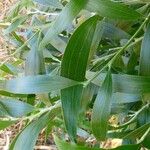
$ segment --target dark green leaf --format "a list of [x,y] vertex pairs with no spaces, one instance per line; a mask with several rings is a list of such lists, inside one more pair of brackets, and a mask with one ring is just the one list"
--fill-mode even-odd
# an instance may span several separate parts
[[[61,75],[70,79],[83,82],[85,78],[86,69],[90,53],[92,42],[96,28],[97,22],[99,18],[98,16],[93,16],[82,24],[74,33],[70,39],[65,51],[62,62],[61,67]],[[71,87],[63,90],[61,92],[62,107],[63,109],[64,117],[66,128],[70,137],[73,141],[76,139],[77,121],[78,113],[80,109],[80,102],[83,89],[82,85],[78,85],[78,86]],[[97,41],[96,37],[94,41]],[[94,49],[95,48],[91,49],[94,50]],[[69,114],[71,113],[72,115]]]
[[145,148],[150,149],[150,144],[149,140],[150,138],[150,134],[148,134],[148,135],[143,142],[144,143],[142,143]]
[[150,22],[145,33],[144,38],[142,44],[140,58],[140,65],[139,74],[145,76],[149,76],[150,74],[150,52],[149,48],[150,38]]
[[110,0],[89,0],[86,7],[89,11],[96,12],[101,16],[110,18],[111,19],[129,20],[136,20],[140,18],[142,16],[139,13],[124,5],[120,3],[114,2],[113,2]]
[[99,18],[98,16],[93,16],[81,25],[74,33],[69,41],[64,54],[61,67],[61,75],[68,78],[72,79],[76,81],[81,81],[82,83],[85,79],[86,68],[87,66],[89,55],[91,47],[94,34],[96,29],[96,25]]
[[108,126],[108,121],[111,110],[111,105],[112,89],[112,80],[110,71],[109,71],[105,79],[94,103],[92,115],[92,121],[91,119],[92,125],[92,130],[95,137],[99,140],[105,140]]

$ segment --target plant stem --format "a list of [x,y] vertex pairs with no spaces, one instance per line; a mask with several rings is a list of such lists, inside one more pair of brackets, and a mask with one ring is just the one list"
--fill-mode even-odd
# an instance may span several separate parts
[[115,56],[111,59],[109,63],[110,67],[111,67],[113,63],[120,54],[127,48],[128,48],[128,47],[130,44],[139,33],[143,28],[145,24],[149,21],[150,15],[150,14],[149,14],[144,21],[137,31],[135,33],[125,45],[119,50]]
[[148,109],[150,105],[149,103],[145,105],[139,110],[135,113],[134,117],[133,117],[127,122],[119,126],[115,127],[115,129],[119,129],[124,127],[134,122],[141,112],[143,112],[143,110]]
[[42,109],[36,111],[40,111],[39,112],[33,115],[28,116],[23,118],[18,118],[7,116],[7,118],[0,118],[0,120],[7,121],[22,121],[29,120],[30,122],[35,119],[39,117],[44,114],[44,113],[49,112],[60,107],[61,107],[61,105],[60,101],[58,102],[53,106],[52,106]]
[[143,142],[146,137],[150,132],[150,127],[149,127],[144,134],[137,143],[139,144]]
[[[137,31],[135,33],[129,40],[116,54],[106,65],[104,65],[102,69],[95,74],[93,78],[90,79],[84,83],[84,87],[85,87],[92,81],[99,76],[99,75],[102,71],[108,67],[111,68],[112,66],[112,65],[116,59],[123,51],[131,46],[132,46],[134,45],[130,43],[134,40],[134,39],[139,33],[143,28],[145,24],[149,21],[150,17],[150,12],[149,14],[144,21]],[[140,39],[139,37],[139,41],[135,41],[134,44],[137,42],[141,41],[143,38],[142,36]]]

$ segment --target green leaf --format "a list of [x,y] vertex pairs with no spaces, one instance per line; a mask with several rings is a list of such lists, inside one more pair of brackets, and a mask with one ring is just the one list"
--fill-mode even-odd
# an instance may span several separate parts
[[141,147],[137,144],[133,145],[123,145],[113,149],[111,150],[139,150],[139,147]]
[[58,113],[59,115],[61,110],[59,106],[59,105],[55,107],[52,106],[52,108],[48,113],[44,114],[36,120],[35,120],[28,125],[19,133],[10,146],[10,150],[26,150],[28,147],[28,150],[33,150],[37,139],[40,132],[44,127],[46,127],[50,120],[51,122]]
[[149,140],[150,138],[150,134],[148,134],[144,141],[142,142],[144,143],[142,143],[145,148],[150,149],[150,144]]
[[127,74],[128,74],[131,73],[129,74],[134,73],[134,71],[138,61],[138,54],[136,52],[132,51],[131,55],[127,64]]
[[4,32],[6,34],[8,34],[12,32],[17,29],[19,25],[20,25],[27,20],[28,17],[29,19],[29,15],[25,15],[27,16],[21,16],[16,18],[12,23]]
[[[114,92],[126,93],[131,94],[136,94],[149,93],[150,91],[150,77],[148,76],[143,76],[131,75],[123,74],[125,75],[121,74],[112,74],[113,86]],[[97,78],[92,81],[95,84],[99,86],[101,86],[105,78],[106,74],[102,73],[103,74],[100,74]],[[87,75],[87,79],[91,79],[95,74],[94,72],[89,72],[88,70]]]
[[82,94],[83,88],[83,86],[81,85],[75,85],[77,86],[70,87],[66,89],[61,90],[61,97],[62,105],[64,120],[66,128],[67,131],[72,141],[76,141],[77,125],[78,114],[80,109],[80,102]]
[[3,94],[3,96],[12,97],[22,98],[26,98],[28,96],[24,94],[15,94],[11,93],[1,90],[0,89],[0,93],[1,97]]
[[139,74],[145,76],[149,76],[150,74],[150,58],[149,60],[150,56],[149,44],[150,42],[150,22],[149,24],[146,31],[144,35],[144,37],[141,48],[140,59],[140,65]]
[[124,31],[117,27],[111,23],[107,22],[104,22],[104,31],[103,38],[106,38],[111,39],[115,41],[119,41],[121,39],[129,39],[130,35]]
[[93,95],[94,95],[96,90],[96,86],[94,84],[90,84],[85,88],[83,89],[81,101],[81,107],[80,111],[81,115],[83,115],[88,106],[88,104],[92,101]]
[[60,76],[54,75],[56,76],[48,75],[39,75],[35,76],[32,76],[16,78],[11,80],[7,80],[2,83],[0,83],[1,90],[6,91],[11,93],[20,94],[30,94],[47,93],[53,91],[62,89],[79,84],[79,82],[74,81]]
[[108,121],[111,110],[111,106],[112,90],[112,79],[110,71],[109,70],[105,79],[94,103],[93,109],[91,123],[92,121],[92,130],[95,137],[99,140],[105,140],[108,126]]
[[125,136],[122,138],[127,139],[136,139],[141,137],[146,131],[150,126],[150,123],[148,123],[136,129]]
[[[65,51],[62,62],[61,67],[61,75],[70,79],[77,81],[84,82],[85,78],[86,69],[89,57],[94,35],[96,28],[97,22],[99,18],[98,16],[93,16],[82,24],[74,33],[70,39]],[[72,87],[68,88],[61,91],[61,95],[62,105],[64,117],[66,128],[71,139],[73,142],[76,138],[76,133],[78,113],[80,109],[80,102],[83,89],[82,85]],[[97,38],[93,40],[97,43]],[[94,50],[94,49],[95,48],[91,49]],[[71,113],[72,115],[69,114]]]
[[89,0],[86,7],[87,9],[88,10],[93,12],[97,12],[100,16],[107,17],[111,19],[128,20],[136,20],[140,18],[142,16],[139,13],[124,5],[120,3],[109,1],[111,0]]
[[12,65],[10,64],[4,64],[0,65],[0,70],[4,71],[4,72],[12,75],[16,74],[17,69]]
[[0,130],[2,130],[6,128],[15,123],[15,121],[6,121],[0,120]]
[[54,136],[54,140],[58,149],[59,150],[102,150],[104,149],[94,148],[90,148],[82,146],[79,146],[75,144],[69,143],[59,139],[58,137]]
[[123,93],[115,92],[117,93],[113,93],[112,98],[112,103],[114,104],[129,103],[134,102],[141,101],[141,95],[137,94],[131,94]]
[[60,2],[58,1],[60,0],[33,0],[33,1],[45,6],[50,6],[58,8],[62,8],[62,6]]
[[88,60],[92,43],[93,38],[96,28],[97,22],[99,18],[99,16],[93,16],[82,24],[74,33],[70,39],[65,51],[62,62],[61,67],[61,75],[67,78],[73,79],[73,80],[77,81],[81,81],[81,82],[85,81],[85,76]]
[[[19,117],[24,116],[29,113],[33,111],[34,109],[34,107],[24,102],[18,101],[20,100],[5,99],[0,99],[0,103],[2,107],[3,105],[3,109],[7,112],[6,116],[7,114],[13,117]],[[5,117],[5,114],[4,115]]]
[[44,38],[41,42],[40,47],[43,47],[49,43],[53,37],[54,36],[58,34],[64,30],[71,24],[73,20],[78,14],[85,6],[87,2],[87,0],[71,0],[63,9],[61,13],[58,17],[54,23],[47,32],[47,33]]
[[[43,51],[42,51],[38,49],[39,41],[40,39],[41,41],[41,35],[40,32],[38,36],[34,36],[32,40],[35,42],[33,43],[32,44],[31,49],[28,54],[26,58],[25,65],[25,75],[40,75],[45,74],[45,66],[44,62]],[[35,40],[37,41],[34,41]]]
[[[105,150],[105,149],[99,148],[92,148],[81,146],[75,144],[69,143],[59,139],[58,137],[54,136],[54,140],[56,144],[56,145],[58,148],[58,150]],[[138,150],[139,149],[139,145],[122,145],[124,146],[120,146],[116,148],[112,149],[107,149],[108,150]]]
[[24,150],[28,149],[29,150],[33,150],[33,148],[36,142],[36,138],[37,139],[40,132],[47,124],[49,120],[49,113],[48,113],[44,115],[35,121],[31,123],[20,133],[15,142],[13,146],[13,148],[11,147],[14,150]]

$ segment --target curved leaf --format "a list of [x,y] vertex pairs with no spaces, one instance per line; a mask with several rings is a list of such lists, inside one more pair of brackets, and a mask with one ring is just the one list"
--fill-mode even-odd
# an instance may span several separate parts
[[144,38],[142,44],[140,56],[140,63],[139,74],[145,76],[149,76],[150,74],[150,51],[149,47],[150,39],[150,22],[145,33]]
[[111,19],[129,20],[136,20],[140,18],[142,16],[139,13],[124,5],[120,3],[114,2],[113,2],[110,0],[89,0],[86,7],[87,9],[93,12],[97,12],[100,16],[107,17]]
[[34,107],[24,102],[22,102],[18,100],[6,99],[0,99],[0,104],[6,112],[6,114],[4,112],[4,115],[3,115],[1,116],[1,113],[0,114],[1,117],[3,117],[3,116],[8,115],[9,115],[13,117],[20,117],[25,115],[33,111],[34,109]]
[[[126,93],[135,94],[150,93],[150,77],[148,76],[143,76],[131,75],[123,74],[125,75],[121,74],[112,74],[113,86],[114,92]],[[92,81],[95,84],[99,86],[101,86],[103,82],[106,75],[107,74],[104,73],[100,74],[97,78]],[[87,79],[91,79],[94,75],[96,73],[92,72],[87,72]]]
[[[61,75],[70,79],[77,81],[83,82],[85,79],[86,68],[87,66],[88,60],[90,56],[91,48],[95,31],[96,31],[96,28],[97,22],[99,18],[98,16],[93,16],[82,24],[74,33],[70,39],[65,51],[62,62],[61,67]],[[83,89],[82,85],[72,87],[68,88],[61,91],[61,95],[62,105],[64,117],[66,128],[71,139],[73,142],[76,138],[77,122],[78,113],[80,109],[80,102],[82,94]],[[94,41],[98,41],[96,40],[100,38],[98,36],[96,39],[94,37]]]
[[108,126],[108,121],[111,110],[111,105],[112,89],[112,80],[110,71],[109,71],[101,87],[96,99],[94,103],[93,109],[91,122],[92,124],[92,130],[95,137],[99,140],[105,140]]
[[61,13],[58,17],[54,23],[47,32],[47,33],[44,38],[41,42],[40,47],[43,47],[49,43],[53,37],[54,36],[58,34],[64,30],[65,30],[68,25],[70,25],[73,20],[78,14],[85,6],[87,2],[87,0],[71,0],[63,9]]
[[29,150],[33,150],[37,139],[40,132],[46,125],[47,127],[48,122],[52,120],[58,113],[59,112],[60,114],[60,109],[59,105],[56,105],[56,107],[53,107],[50,111],[45,114],[44,114],[36,120],[32,122],[23,129],[24,130],[20,132],[14,140],[10,146],[10,150],[24,150],[28,149]]
[[24,150],[28,149],[29,150],[33,150],[33,148],[36,142],[36,140],[40,132],[47,124],[49,120],[49,113],[47,113],[47,114],[41,117],[35,121],[29,124],[18,136],[13,146],[13,150]]
[[14,20],[10,26],[3,32],[6,34],[8,34],[12,32],[18,28],[18,26],[22,24],[22,23],[26,21],[29,16],[30,15],[25,15],[27,16],[21,16]]
[[32,76],[16,78],[11,80],[7,80],[3,82],[5,83],[1,83],[1,90],[6,91],[11,93],[20,94],[31,94],[42,93],[46,93],[52,91],[63,89],[71,86],[79,84],[79,82],[74,81],[60,76],[54,75],[56,76],[46,75],[38,75],[36,76]]
[[4,121],[0,120],[0,130],[2,130],[6,128],[15,123],[17,122],[13,121]]
[[[58,138],[59,137],[54,136],[54,140],[58,148],[58,150],[105,150],[105,149],[99,148],[92,148],[81,146],[74,144],[63,141]],[[139,149],[139,145],[122,145],[124,146],[120,146],[116,148],[112,149],[107,149],[108,150],[138,150]]]
[[148,123],[136,129],[125,136],[122,138],[127,139],[136,139],[142,136],[150,126],[150,123]]

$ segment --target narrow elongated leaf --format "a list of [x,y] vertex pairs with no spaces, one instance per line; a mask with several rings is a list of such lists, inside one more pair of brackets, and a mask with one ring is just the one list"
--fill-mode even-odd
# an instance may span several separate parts
[[149,140],[150,138],[150,134],[148,134],[144,141],[142,142],[144,143],[142,143],[145,148],[150,149],[150,144]]
[[34,75],[40,75],[45,74],[45,66],[44,62],[43,51],[38,49],[39,44],[39,40],[40,42],[42,38],[41,37],[41,33],[37,34],[33,37],[31,41],[30,40],[31,49],[28,54],[26,58],[25,65],[25,74],[26,76],[31,75],[31,76]]
[[7,116],[9,115],[7,111],[3,105],[3,104],[0,103],[0,117]]
[[99,22],[98,23],[96,27],[93,39],[91,46],[89,57],[89,63],[92,58],[99,45],[99,43],[103,35],[104,31],[104,20],[103,20]]
[[93,16],[82,24],[74,33],[69,41],[64,54],[61,66],[61,75],[68,78],[72,79],[76,81],[81,81],[82,83],[85,79],[86,68],[87,66],[89,56],[92,43],[92,41],[95,31],[97,22],[99,18],[99,16]]
[[131,132],[122,138],[127,139],[133,139],[140,138],[146,131],[150,126],[150,123],[148,123],[136,129],[132,132]]
[[0,120],[0,130],[2,130],[6,128],[15,123],[17,122],[13,121],[4,121]]
[[[114,92],[127,93],[134,94],[149,93],[150,91],[150,77],[148,76],[144,76],[130,75],[114,74],[112,74],[113,86]],[[102,73],[103,74],[100,74],[97,78],[92,81],[95,84],[99,86],[101,86],[105,78],[106,74]],[[92,72],[87,72],[87,79],[91,79],[94,75],[96,73]]]
[[75,141],[76,139],[77,127],[77,123],[78,115],[80,108],[80,102],[82,94],[83,88],[83,86],[81,85],[75,85],[77,86],[70,87],[66,89],[61,90],[61,97],[62,105],[64,120],[66,128],[67,131],[72,141]]
[[149,46],[150,40],[150,22],[145,33],[144,38],[142,44],[140,58],[140,65],[139,74],[145,76],[149,76],[150,74],[150,50]]
[[54,136],[54,140],[58,149],[59,150],[102,150],[104,149],[95,148],[91,148],[80,146],[79,146],[75,144],[68,143],[59,139],[58,137]]
[[[15,94],[11,93],[1,90],[0,91],[0,95],[9,97],[13,97],[22,98],[26,98],[27,96],[28,95],[22,94]],[[1,88],[0,87],[0,89],[1,89]]]
[[[92,148],[81,146],[74,144],[73,144],[60,140],[58,137],[54,136],[54,139],[56,144],[58,148],[58,150],[105,150],[105,149],[99,148]],[[116,148],[112,149],[107,149],[108,150],[138,150],[139,149],[139,145],[122,145],[124,146],[120,146]]]
[[13,147],[13,150],[24,150],[28,149],[29,150],[33,150],[33,148],[35,144],[36,140],[38,136],[38,135],[42,129],[46,126],[49,120],[49,114],[47,114],[41,117],[37,120],[28,125],[19,135],[17,138]]
[[[69,41],[69,42],[65,51],[61,66],[61,75],[70,79],[83,82],[85,79],[86,68],[87,66],[89,56],[92,43],[92,39],[93,39],[96,28],[96,25],[99,18],[98,16],[93,16],[82,24],[74,33]],[[72,141],[75,141],[76,137],[77,127],[77,123],[78,113],[80,109],[80,102],[83,89],[82,85],[72,87],[68,88],[61,91],[61,95],[62,105],[64,117],[66,128],[70,137]]]
[[59,105],[58,103],[55,108],[51,109],[51,111],[43,115],[39,118],[36,120],[32,122],[24,128],[22,132],[18,134],[14,141],[12,143],[10,147],[10,150],[28,150],[26,149],[31,150],[33,150],[37,139],[40,132],[48,123],[50,121],[59,113],[60,113],[60,109],[61,110]]
[[114,2],[113,2],[110,0],[89,0],[86,7],[87,9],[93,12],[97,12],[100,16],[107,17],[112,19],[129,20],[135,20],[141,17],[141,15],[137,12],[120,3]]
[[4,72],[12,75],[17,74],[17,72],[20,70],[18,69],[14,66],[10,64],[2,64],[4,65],[0,65],[0,70],[4,71]]
[[45,93],[53,91],[62,89],[75,85],[79,84],[80,83],[75,81],[59,76],[42,75],[38,75],[36,76],[32,76],[16,78],[11,80],[7,80],[2,83],[1,84],[1,90],[6,91],[11,93],[22,94],[32,94],[41,93]]
[[85,6],[87,2],[87,0],[71,0],[64,8],[61,13],[58,17],[54,23],[50,28],[42,41],[40,45],[40,47],[43,47],[49,43],[53,37],[54,36],[58,34],[64,30],[69,25],[70,25],[73,20],[78,14]]
[[141,96],[140,94],[133,94],[121,93],[115,92],[117,93],[113,93],[112,98],[112,103],[115,104],[128,103],[140,101],[142,97]]
[[23,16],[19,17],[13,22],[12,23],[5,31],[5,34],[8,34],[17,29],[18,26],[22,24],[22,23],[26,21],[26,19],[30,16],[26,15],[28,16]]
[[111,105],[112,89],[112,80],[110,72],[109,71],[100,89],[100,90],[94,103],[92,117],[92,129],[93,133],[98,140],[105,140],[107,131],[108,123],[109,116],[111,111]]
[[58,8],[62,8],[62,6],[60,2],[58,1],[60,0],[33,0],[33,1],[46,6],[50,6]]
[[106,38],[111,39],[115,41],[119,41],[121,39],[129,39],[130,35],[124,31],[112,24],[108,22],[104,22],[104,29],[103,38]]
[[[6,99],[0,99],[0,103],[2,107],[3,105],[3,109],[8,113],[6,115],[9,115],[13,117],[20,117],[25,115],[33,111],[34,109],[34,107],[26,103],[22,102],[18,100]],[[1,114],[0,112],[0,115],[2,118]],[[5,116],[5,114],[3,115]]]

